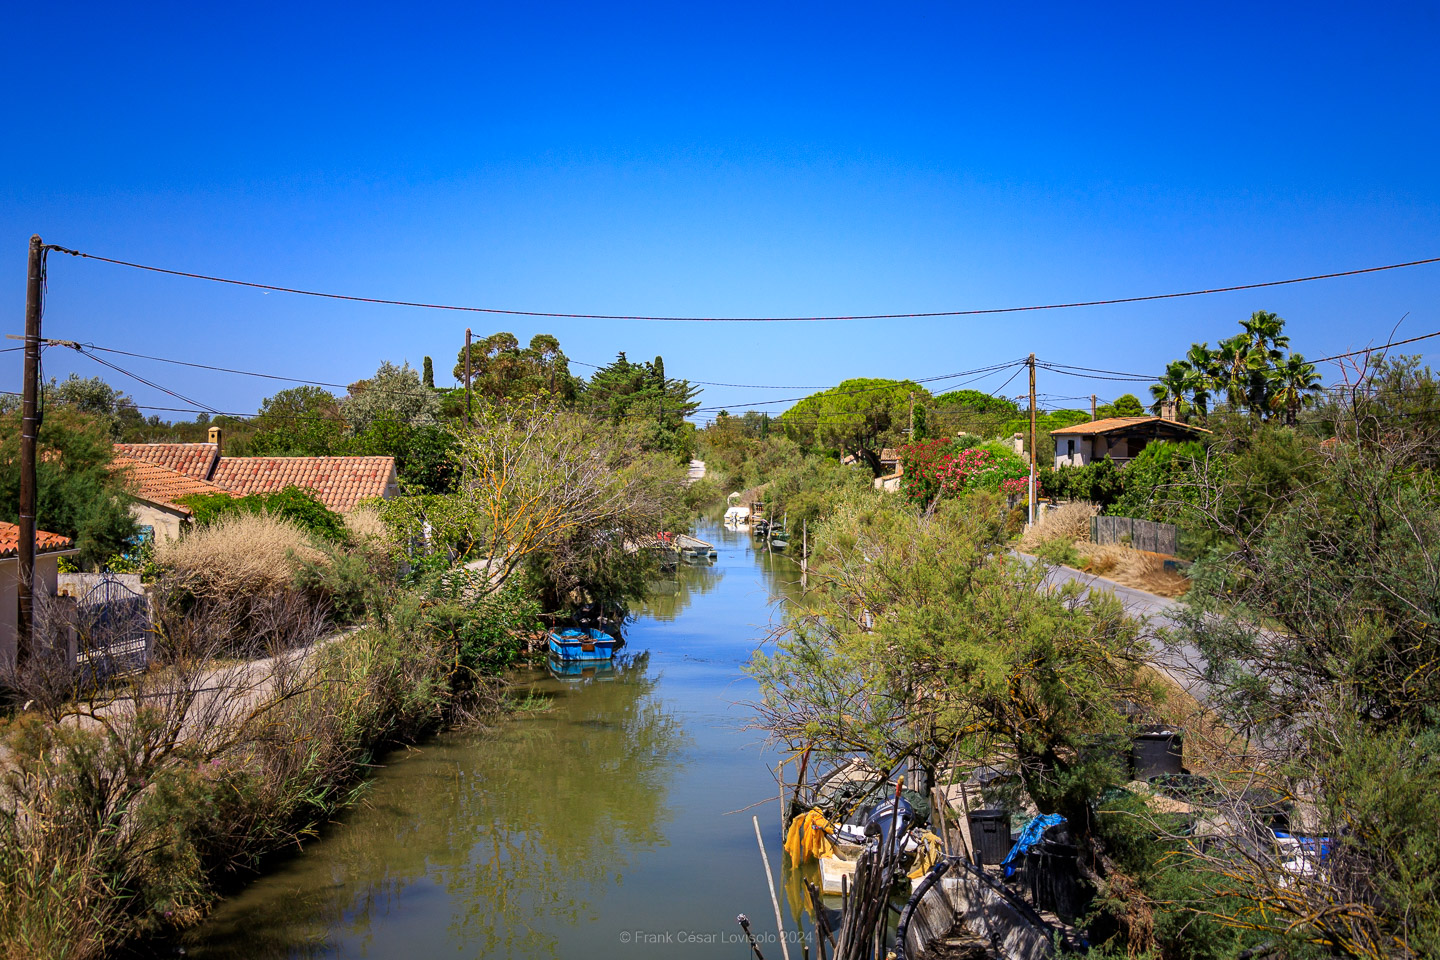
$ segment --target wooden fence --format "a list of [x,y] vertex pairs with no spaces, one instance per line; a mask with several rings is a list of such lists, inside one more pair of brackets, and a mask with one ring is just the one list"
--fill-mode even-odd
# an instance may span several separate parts
[[1097,516],[1091,518],[1091,541],[1098,544],[1123,543],[1135,549],[1173,556],[1177,556],[1179,549],[1179,529],[1174,525],[1121,517]]

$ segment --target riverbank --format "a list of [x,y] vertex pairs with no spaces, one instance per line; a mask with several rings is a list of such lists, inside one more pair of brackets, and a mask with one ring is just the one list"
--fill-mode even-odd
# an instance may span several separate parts
[[[636,605],[617,667],[567,679],[537,667],[512,672],[512,692],[538,708],[500,714],[482,729],[445,730],[392,757],[367,785],[365,802],[346,810],[321,838],[218,905],[212,915],[179,939],[191,960],[242,960],[364,955],[379,960],[448,955],[633,960],[639,955],[734,956],[737,911],[755,918],[757,935],[774,928],[750,815],[759,812],[772,865],[783,864],[772,756],[747,727],[756,687],[742,672],[778,601],[798,597],[798,567],[783,556],[756,550],[748,533],[709,524],[695,532],[718,548],[715,563],[686,564],[651,585],[650,598]],[[634,938],[637,931],[673,939],[659,951]],[[730,813],[765,799],[763,808]]]
[[379,750],[432,732],[442,724],[448,694],[445,661],[438,646],[403,632],[369,627],[341,637],[306,656],[272,657],[260,678],[244,665],[228,668],[246,674],[250,696],[243,702],[214,695],[217,673],[181,664],[135,679],[130,706],[106,712],[87,705],[59,724],[30,712],[7,722],[2,736],[10,761],[4,775],[6,814],[0,821],[0,945],[0,957],[102,957],[133,940],[197,922],[215,901],[218,889],[254,871],[267,855],[298,845],[351,800]]

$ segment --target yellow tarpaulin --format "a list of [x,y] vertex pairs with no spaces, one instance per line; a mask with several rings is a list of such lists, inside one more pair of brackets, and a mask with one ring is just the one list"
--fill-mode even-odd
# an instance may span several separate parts
[[920,837],[921,847],[917,852],[913,867],[908,876],[912,879],[917,879],[925,875],[937,861],[942,854],[943,848],[941,838],[930,832],[926,832]]
[[834,854],[834,846],[824,831],[831,829],[831,824],[817,807],[791,820],[784,845],[784,849],[790,858],[791,863],[798,866],[810,860]]

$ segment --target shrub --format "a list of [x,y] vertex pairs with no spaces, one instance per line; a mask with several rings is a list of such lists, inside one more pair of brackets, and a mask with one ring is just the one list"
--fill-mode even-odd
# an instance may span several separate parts
[[283,518],[313,536],[334,542],[344,542],[348,537],[345,519],[339,514],[330,510],[310,492],[292,486],[274,493],[235,497],[225,494],[199,494],[177,498],[177,502],[191,509],[197,526],[204,527],[236,514],[267,514]]
[[322,558],[323,554],[313,548],[304,530],[297,524],[287,519],[262,513],[240,512],[217,518],[179,538],[157,544],[155,551],[156,563],[178,575],[194,592],[218,596],[273,590],[289,584],[294,576],[297,560]]

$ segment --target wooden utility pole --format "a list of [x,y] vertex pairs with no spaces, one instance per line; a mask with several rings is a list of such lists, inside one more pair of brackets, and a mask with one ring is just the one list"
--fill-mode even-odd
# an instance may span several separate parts
[[1097,396],[1093,393],[1091,396],[1091,404],[1092,422],[1097,419]]
[[33,650],[33,590],[35,565],[37,484],[36,467],[39,418],[38,408],[41,313],[45,267],[45,249],[39,235],[32,235],[29,246],[25,323],[18,521],[17,647],[16,667],[22,667]]
[[1029,371],[1030,441],[1030,479],[1028,491],[1028,519],[1030,524],[1034,524],[1037,505],[1036,488],[1036,479],[1038,464],[1036,417],[1036,361],[1035,354],[1031,353],[1027,360]]
[[908,436],[911,443],[915,443],[914,428],[914,394],[912,390],[909,395],[909,421]]
[[465,421],[467,429],[471,427],[471,380],[472,376],[471,363],[471,349],[472,333],[471,328],[466,328],[465,351]]

